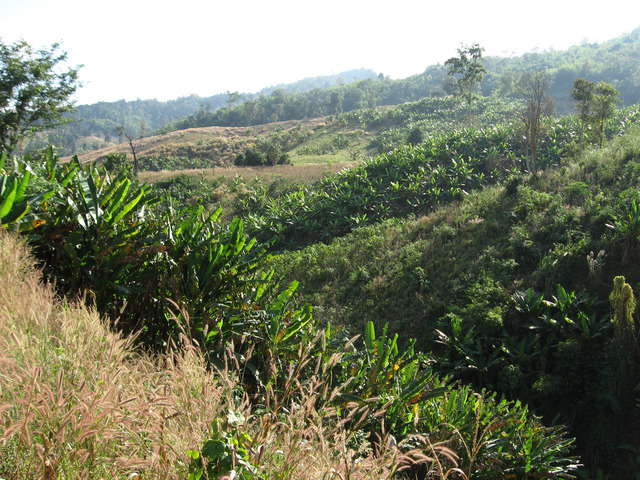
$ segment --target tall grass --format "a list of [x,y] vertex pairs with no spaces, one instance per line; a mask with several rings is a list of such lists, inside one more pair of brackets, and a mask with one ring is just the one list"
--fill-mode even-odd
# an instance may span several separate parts
[[206,435],[208,422],[232,402],[231,385],[222,378],[206,371],[201,357],[193,349],[158,360],[132,350],[132,339],[120,337],[109,330],[96,313],[78,305],[70,305],[56,299],[51,288],[40,285],[38,272],[34,269],[26,248],[3,232],[0,238],[0,347],[0,387],[2,394],[1,450],[2,454],[0,472],[10,478],[111,478],[144,471],[149,477],[184,478],[187,468],[185,451],[199,447]]
[[[286,384],[288,395],[272,395],[271,405],[253,406],[227,369],[215,372],[207,369],[201,352],[185,339],[179,351],[154,357],[134,349],[132,338],[124,338],[112,332],[93,310],[55,298],[51,285],[43,285],[27,248],[15,237],[0,228],[0,478],[18,479],[146,478],[180,479],[188,477],[192,460],[186,452],[199,451],[211,435],[214,423],[227,418],[231,412],[244,421],[232,428],[241,429],[253,462],[259,470],[259,478],[304,479],[390,478],[411,457],[398,455],[389,438],[375,459],[369,452],[353,451],[351,434],[344,426],[350,419],[339,420],[319,399],[332,397],[323,389],[322,374],[302,384],[293,366]],[[312,360],[301,351],[299,365],[306,365]],[[281,415],[283,408],[288,408],[287,415]]]

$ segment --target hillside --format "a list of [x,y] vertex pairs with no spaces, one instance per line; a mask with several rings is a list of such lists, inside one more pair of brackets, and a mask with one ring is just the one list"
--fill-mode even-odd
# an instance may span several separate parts
[[[220,125],[234,126],[253,125],[269,122],[275,119],[284,120],[300,119],[310,116],[330,115],[378,106],[398,105],[427,97],[442,96],[452,93],[451,79],[445,65],[429,65],[424,72],[404,79],[393,80],[380,75],[377,79],[371,78],[324,90],[315,89],[310,91],[291,94],[279,91],[247,101],[242,104],[213,112],[199,112],[173,124],[171,128],[181,129],[199,126]],[[568,99],[574,78],[582,77],[595,82],[604,81],[613,85],[620,91],[623,104],[627,106],[640,102],[637,75],[640,46],[640,27],[632,32],[600,44],[586,44],[572,47],[566,51],[532,52],[516,57],[487,57],[482,59],[488,74],[481,85],[482,95],[503,98],[514,98],[518,96],[517,85],[520,75],[524,72],[546,71],[551,78],[550,93],[556,102],[559,114],[570,113],[572,106]]]
[[[151,187],[130,178],[128,169],[113,175],[94,164],[61,163],[51,148],[39,163],[17,164],[12,172],[4,171],[3,185],[18,182],[33,211],[21,218],[24,204],[14,196],[3,198],[2,218],[10,228],[27,231],[30,250],[43,267],[36,273],[29,265],[29,255],[3,228],[0,232],[1,277],[8,286],[0,294],[0,386],[4,394],[0,422],[0,474],[14,479],[103,477],[190,478],[310,479],[351,477],[389,479],[422,476],[444,480],[454,471],[466,478],[482,475],[496,480],[507,475],[567,478],[579,466],[570,449],[574,441],[560,426],[545,426],[525,405],[448,381],[434,373],[431,358],[368,322],[363,336],[350,336],[341,324],[321,325],[314,319],[311,305],[295,305],[296,281],[281,287],[269,270],[268,247],[246,236],[241,218],[220,224],[220,209],[204,216],[204,204],[180,205],[158,198]],[[66,297],[66,302],[55,302],[54,293]],[[99,320],[98,311],[111,328]]]
[[[347,444],[353,437],[338,423],[328,429],[324,412],[311,407],[281,418],[278,424],[237,394],[243,389],[233,374],[208,369],[205,357],[192,345],[183,345],[183,350],[154,356],[140,351],[132,338],[115,334],[94,309],[61,301],[50,286],[44,286],[30,249],[4,229],[0,229],[0,316],[0,384],[3,399],[0,423],[0,477],[16,480],[67,478],[125,478],[170,479],[203,478],[197,454],[207,442],[219,440],[226,453],[233,454],[234,445],[254,436],[261,455],[235,452],[247,472],[260,471],[263,478],[314,479],[333,472],[343,472],[349,458],[357,453]],[[363,479],[390,479],[394,472],[392,450],[375,458],[361,459],[359,473]],[[307,393],[311,383],[304,382],[299,391],[300,399],[312,403],[317,399]],[[213,457],[207,472],[224,473],[224,461],[219,468]],[[224,427],[230,438],[220,432],[212,431],[212,425]],[[305,437],[290,434],[297,431],[306,433]]]
[[[252,127],[213,127],[195,128],[142,138],[134,141],[134,147],[138,156],[151,157],[201,159],[203,163],[199,168],[209,168],[232,165],[234,157],[246,149],[247,142],[255,142],[260,136],[267,137],[274,134],[278,131],[289,132],[298,127],[312,130],[325,123],[324,118],[301,121],[280,122]],[[131,155],[131,149],[128,142],[82,153],[77,156],[84,163],[104,160],[109,154],[120,153]]]
[[[125,142],[114,130],[123,125],[133,137],[153,135],[159,131],[209,126],[243,126],[327,116],[377,106],[387,106],[416,101],[428,96],[440,96],[450,93],[447,81],[447,71],[443,65],[427,66],[424,72],[404,79],[392,80],[382,75],[375,76],[370,70],[356,70],[333,76],[308,79],[288,85],[282,85],[266,88],[255,94],[242,93],[220,94],[209,98],[185,97],[169,102],[150,100],[125,101],[80,106],[73,123],[51,132],[49,136],[41,138],[31,146],[56,144],[66,156]],[[567,114],[573,110],[568,96],[574,79],[580,77],[596,82],[601,80],[612,84],[620,91],[623,104],[627,106],[640,102],[637,76],[638,54],[640,50],[640,28],[607,42],[575,46],[565,51],[531,52],[518,57],[484,57],[487,75],[482,84],[482,95],[515,98],[515,85],[521,72],[547,71],[552,78],[551,93],[556,102],[558,114]]]
[[374,71],[359,69],[326,76],[307,78],[294,83],[267,87],[256,93],[227,92],[205,97],[191,95],[164,102],[153,99],[138,99],[134,101],[101,102],[90,105],[79,105],[76,111],[69,115],[73,122],[62,126],[32,143],[32,147],[45,146],[50,143],[58,146],[62,154],[69,155],[122,143],[124,139],[115,131],[122,126],[134,137],[153,135],[166,126],[198,112],[211,112],[238,102],[269,94],[275,90],[286,92],[296,92],[314,89],[326,89],[333,86],[375,76]]
[[[329,89],[337,108],[327,116],[287,120],[287,104],[314,110],[300,95],[276,90],[261,99],[276,110],[255,110],[262,100],[248,101],[215,114],[234,125],[200,126],[142,138],[133,142],[142,172],[132,173],[128,144],[61,159],[53,147],[10,163],[0,158],[0,242],[5,256],[0,273],[12,279],[0,297],[1,359],[0,474],[10,478],[104,476],[204,479],[228,475],[255,480],[313,478],[391,478],[582,479],[633,478],[640,469],[640,324],[636,306],[640,274],[640,104],[618,107],[613,97],[602,114],[541,116],[537,138],[523,121],[523,101],[512,96],[513,81],[524,63],[544,65],[566,84],[584,72],[611,74],[618,54],[634,59],[638,31],[606,44],[580,46],[569,63],[563,51],[514,59],[512,74],[488,79],[498,89],[468,105],[443,90],[396,105],[374,106],[357,89],[393,85],[388,78],[369,79]],[[26,254],[4,230],[20,232],[41,269],[34,274]],[[618,85],[633,93],[632,61],[620,65]],[[278,108],[277,122],[242,125],[249,115],[271,117]],[[121,378],[122,387],[106,390],[110,376]],[[592,55],[604,60],[577,72]],[[421,90],[409,88],[412,76],[403,94],[407,99]],[[606,100],[592,92],[590,107]],[[75,304],[85,313],[88,320],[76,319]],[[345,99],[361,107],[347,111]],[[435,80],[441,67],[427,69]]]
[[356,332],[371,320],[379,328],[388,323],[389,333],[417,339],[416,348],[435,353],[435,369],[443,375],[526,402],[548,421],[566,423],[577,438],[578,452],[591,471],[625,471],[616,478],[624,478],[638,466],[624,451],[637,448],[640,417],[635,387],[640,379],[640,366],[635,352],[639,343],[637,314],[630,320],[629,345],[616,347],[614,330],[620,327],[612,306],[617,278],[640,290],[637,231],[640,178],[640,132],[637,128],[600,150],[591,151],[582,158],[564,161],[540,175],[514,176],[424,213],[401,220],[396,217],[361,228],[325,244],[319,242],[295,252],[284,252],[275,260],[275,269],[285,280],[295,278],[300,282],[300,301],[314,304],[316,317],[322,322],[342,321]]
[[[393,107],[379,107],[312,119],[271,123],[249,127],[205,127],[180,130],[135,140],[134,147],[143,171],[176,170],[198,170],[233,166],[238,155],[252,148],[265,153],[272,146],[286,154],[289,162],[295,167],[307,164],[333,165],[350,163],[368,158],[406,144],[412,131],[422,138],[436,137],[467,116],[467,109],[461,100],[452,97],[442,98],[427,98]],[[474,126],[479,127],[512,121],[517,117],[520,104],[516,101],[501,101],[490,98],[483,98],[474,103]],[[111,153],[127,154],[131,162],[131,149],[127,143],[78,154],[78,158],[83,162],[102,161]]]

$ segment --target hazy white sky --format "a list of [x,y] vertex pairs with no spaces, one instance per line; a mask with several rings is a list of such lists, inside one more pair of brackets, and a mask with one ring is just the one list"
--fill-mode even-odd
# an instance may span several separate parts
[[565,49],[586,39],[592,42],[605,41],[640,27],[640,0],[538,0],[532,3],[513,0],[394,0],[388,1],[362,0],[226,0],[112,0],[105,2],[86,0],[0,0],[0,38],[5,44],[23,39],[38,49],[59,41],[73,65],[82,64],[81,77],[84,84],[76,96],[79,104],[103,101],[149,99],[168,100],[192,94],[207,96],[228,91],[255,92],[272,85],[291,82],[307,77],[332,74],[355,68],[369,68],[394,78],[403,78],[423,71],[427,66],[443,62],[455,54],[461,44],[477,42],[485,48],[485,55],[519,54],[533,50]]

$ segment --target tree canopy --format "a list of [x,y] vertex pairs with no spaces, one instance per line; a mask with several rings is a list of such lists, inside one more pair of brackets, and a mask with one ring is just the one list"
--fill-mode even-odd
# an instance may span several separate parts
[[10,154],[23,139],[71,120],[63,115],[73,110],[74,106],[71,97],[80,85],[78,77],[78,68],[60,68],[67,58],[67,53],[60,50],[59,44],[52,44],[49,48],[36,51],[25,41],[19,41],[13,44],[4,44],[0,39],[0,150]]
[[475,87],[480,84],[487,71],[482,64],[482,53],[484,49],[476,43],[470,46],[464,46],[458,49],[458,57],[453,57],[448,59],[445,64],[449,71],[449,75],[456,78],[455,89],[456,87],[456,93],[466,101],[470,110],[472,102],[476,96],[475,91]]

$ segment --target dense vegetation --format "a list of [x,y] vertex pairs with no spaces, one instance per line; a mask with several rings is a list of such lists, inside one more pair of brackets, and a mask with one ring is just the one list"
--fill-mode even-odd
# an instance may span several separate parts
[[[594,470],[615,466],[633,473],[637,467],[624,450],[639,443],[631,425],[638,421],[637,364],[637,329],[631,325],[625,334],[618,332],[609,301],[616,276],[623,275],[631,285],[637,285],[638,236],[633,225],[637,222],[639,138],[637,128],[599,151],[593,151],[575,163],[565,158],[558,167],[538,176],[510,176],[496,186],[472,193],[459,202],[400,222],[397,218],[358,230],[327,245],[315,244],[297,252],[284,253],[278,260],[276,270],[300,281],[301,300],[316,304],[316,317],[327,320],[337,318],[359,329],[368,321],[391,325],[391,332],[412,332],[422,350],[435,352],[437,371],[526,402],[547,419],[568,423],[577,437],[583,461]],[[618,337],[635,338],[633,346],[616,344]]]
[[[79,293],[125,333],[137,332],[138,341],[157,351],[173,350],[183,343],[196,345],[208,364],[236,377],[235,395],[244,395],[258,409],[276,417],[299,407],[302,400],[325,420],[320,429],[339,430],[352,437],[348,448],[374,459],[398,453],[398,462],[385,465],[392,474],[401,467],[441,478],[449,471],[492,478],[533,474],[560,476],[575,469],[576,463],[567,450],[571,442],[558,427],[544,427],[521,403],[509,403],[488,392],[477,394],[469,387],[459,387],[435,375],[428,356],[414,350],[411,345],[398,346],[398,336],[378,335],[371,321],[364,330],[363,343],[347,336],[342,326],[318,326],[310,306],[296,307],[292,303],[297,281],[281,289],[266,269],[266,247],[246,238],[240,218],[225,226],[217,226],[218,211],[206,216],[201,205],[176,210],[153,195],[149,187],[130,180],[127,170],[112,178],[104,168],[74,162],[61,166],[50,149],[45,157],[10,166],[2,162],[7,190],[3,192],[2,220],[26,233],[37,257],[44,261],[44,274],[55,280],[60,293]],[[35,471],[49,468],[70,473],[99,471],[106,459],[89,452],[90,463],[76,461],[99,429],[81,434],[76,446],[49,456],[51,435],[61,435],[68,429],[42,423],[43,416],[22,418],[22,377],[9,375],[3,388],[14,402],[6,406],[3,457],[9,459],[2,473],[18,478],[29,478]],[[179,461],[170,468],[188,469],[193,478],[210,477],[233,470],[244,478],[270,478],[253,450],[262,433],[244,429],[244,419],[232,411],[226,421],[216,420],[201,448],[183,453],[191,462]],[[278,468],[289,465],[287,456],[270,459]],[[46,454],[34,458],[31,445],[40,445]],[[119,471],[126,472],[135,468],[125,462]],[[23,357],[11,357],[7,364],[25,361]],[[31,183],[33,171],[38,179]]]
[[[635,445],[634,431],[624,428],[635,421],[636,340],[631,307],[611,296],[627,323],[608,320],[606,302],[614,284],[605,280],[617,274],[635,282],[632,258],[639,251],[632,227],[638,179],[633,168],[638,158],[637,131],[631,131],[602,151],[595,151],[576,164],[562,165],[536,177],[521,176],[512,168],[508,178],[493,173],[495,186],[469,185],[467,196],[445,195],[431,215],[402,221],[396,217],[358,230],[327,245],[319,244],[278,257],[277,270],[301,279],[281,288],[266,267],[268,245],[246,239],[240,218],[223,227],[217,223],[220,212],[205,214],[202,204],[178,209],[156,197],[150,187],[131,180],[128,168],[113,177],[102,167],[58,163],[52,149],[42,158],[5,166],[5,186],[16,195],[3,197],[2,221],[27,232],[35,252],[45,263],[45,274],[56,279],[60,292],[80,292],[123,332],[138,331],[138,340],[155,349],[196,341],[209,365],[223,366],[231,354],[238,369],[238,388],[259,404],[278,394],[278,402],[299,400],[289,381],[313,381],[315,371],[303,368],[305,358],[313,358],[332,375],[323,374],[327,389],[337,389],[324,408],[346,409],[338,418],[353,418],[358,448],[368,445],[377,456],[384,448],[380,440],[388,432],[408,456],[424,437],[423,453],[431,454],[435,444],[448,448],[449,467],[501,478],[505,473],[535,471],[548,475],[569,473],[575,463],[567,454],[568,440],[542,427],[516,404],[493,401],[491,391],[528,403],[550,423],[554,418],[569,425],[578,442],[582,459],[593,469],[628,471],[635,466],[618,447]],[[449,145],[448,153],[487,151],[483,138],[456,134],[444,141],[406,147],[325,182],[371,175],[385,180],[384,162],[393,159],[399,172],[411,171],[413,161],[427,169],[416,176],[409,174],[401,191],[411,191],[412,178],[429,200],[428,178],[456,178],[448,169],[429,169],[429,155],[438,156],[437,145]],[[201,455],[212,457],[210,473],[220,472],[227,437],[212,437],[188,467],[196,475]],[[295,289],[317,306],[315,317],[309,307],[295,307]],[[248,449],[242,461],[250,475],[259,475]],[[479,166],[454,155],[450,166],[467,169]],[[601,191],[592,193],[585,179],[597,177]],[[377,199],[397,189],[386,179]],[[437,203],[429,201],[413,214],[432,212]],[[449,405],[450,412],[433,417],[435,405]],[[364,344],[348,340],[357,331],[364,332]],[[244,432],[240,437],[254,441],[256,432]],[[595,431],[591,413],[601,412]],[[602,391],[621,392],[614,396],[593,395]],[[437,469],[438,461],[418,468]],[[418,343],[409,340],[405,332],[410,330]],[[465,178],[472,181],[477,175],[468,171]],[[449,425],[448,435],[436,425]],[[462,390],[450,381],[464,381]],[[491,463],[503,457],[500,469]],[[474,387],[483,397],[471,395]]]
[[[68,155],[123,142],[124,138],[116,133],[116,128],[123,127],[134,137],[151,135],[160,131],[213,125],[244,126],[287,120],[310,118],[357,110],[370,107],[397,105],[431,96],[442,96],[454,92],[444,65],[434,65],[426,68],[424,72],[405,79],[391,79],[368,70],[356,70],[329,77],[318,77],[290,84],[270,87],[254,94],[231,92],[203,98],[194,95],[166,102],[147,100],[108,102],[79,106],[71,124],[56,129],[33,143],[32,147],[45,146],[50,143],[59,145],[63,154]],[[552,79],[550,93],[555,100],[561,115],[570,112],[572,107],[569,91],[575,78],[582,77],[594,82],[604,81],[613,85],[620,93],[623,104],[629,106],[639,102],[637,70],[640,30],[636,30],[601,44],[583,44],[564,51],[531,52],[519,57],[484,57],[487,74],[482,84],[482,95],[504,98],[517,98],[517,84],[520,73],[528,71],[547,71]]]
[[[534,169],[523,101],[494,98],[429,97],[390,108],[367,108],[335,114],[323,127],[335,131],[330,144],[309,144],[316,132],[279,130],[238,154],[237,163],[270,162],[295,149],[363,148],[379,153],[348,170],[313,183],[295,184],[281,178],[269,184],[195,180],[186,174],[153,186],[142,182],[124,156],[110,156],[104,164],[60,161],[53,147],[19,158],[0,157],[0,212],[2,252],[23,252],[6,230],[21,234],[50,287],[41,294],[28,263],[2,261],[0,273],[17,281],[0,296],[2,317],[0,474],[11,478],[123,476],[143,478],[216,478],[227,474],[246,479],[289,478],[632,478],[637,475],[640,416],[640,342],[633,289],[640,281],[640,110],[637,105],[615,110],[616,90],[609,84],[574,78],[572,96],[582,84],[586,108],[577,115],[541,118]],[[108,323],[110,332],[96,320],[51,300],[54,286],[57,294],[95,309]],[[598,84],[611,94],[604,117],[596,114]],[[21,290],[49,298],[37,306],[18,302]],[[607,46],[604,51],[622,51],[638,37],[635,33]],[[119,378],[119,387],[104,390],[110,374]],[[79,326],[93,333],[81,341]],[[380,77],[354,85],[389,81]],[[190,441],[174,441],[186,430]],[[49,313],[34,318],[34,307]],[[140,382],[132,380],[140,362]]]
[[[175,123],[174,128],[180,129],[213,125],[243,126],[287,120],[329,115],[386,105],[396,105],[431,96],[441,96],[455,92],[452,84],[447,78],[447,68],[443,65],[435,65],[427,68],[423,73],[404,79],[393,80],[382,75],[323,90],[318,89],[290,94],[284,90],[277,90],[267,95],[258,97],[231,108],[222,109],[208,113],[201,111]],[[527,71],[548,71],[552,79],[550,94],[556,100],[560,113],[567,113],[571,108],[569,92],[575,78],[583,77],[595,82],[604,81],[611,84],[620,92],[623,103],[628,106],[640,102],[640,96],[638,92],[637,66],[640,47],[640,28],[608,42],[575,46],[566,51],[534,52],[518,57],[486,57],[485,62],[487,74],[482,86],[482,95],[487,96],[494,95],[505,98],[517,96],[517,84],[520,73]]]

